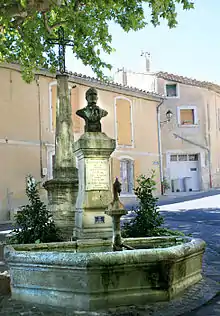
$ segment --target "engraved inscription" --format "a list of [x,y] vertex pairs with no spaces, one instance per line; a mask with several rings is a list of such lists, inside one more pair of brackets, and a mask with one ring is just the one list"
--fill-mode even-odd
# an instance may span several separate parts
[[85,164],[86,162],[86,190],[109,190],[109,164],[107,159],[86,159]]
[[96,216],[94,217],[95,221],[95,224],[101,224],[105,223],[105,217],[103,216]]

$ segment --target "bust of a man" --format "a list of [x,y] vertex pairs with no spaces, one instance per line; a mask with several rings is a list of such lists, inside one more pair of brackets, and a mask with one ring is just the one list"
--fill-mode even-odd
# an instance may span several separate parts
[[86,95],[87,105],[86,107],[77,111],[76,114],[85,120],[85,132],[101,132],[101,123],[100,121],[103,117],[107,116],[108,112],[104,110],[97,106],[97,102],[98,98],[97,91],[95,88],[91,88],[86,91]]

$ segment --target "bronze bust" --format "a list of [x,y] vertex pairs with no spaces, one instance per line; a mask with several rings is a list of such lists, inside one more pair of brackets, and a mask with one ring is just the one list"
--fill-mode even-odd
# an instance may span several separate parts
[[77,111],[76,114],[85,120],[85,132],[101,132],[101,124],[100,120],[104,117],[107,116],[108,112],[102,109],[98,106],[97,107],[97,102],[98,98],[97,91],[95,88],[91,88],[86,91],[86,95],[87,105],[86,107]]

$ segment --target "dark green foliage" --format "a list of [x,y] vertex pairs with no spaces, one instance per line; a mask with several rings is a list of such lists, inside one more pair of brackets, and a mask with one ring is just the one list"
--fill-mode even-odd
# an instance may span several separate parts
[[164,220],[163,216],[159,213],[157,204],[158,198],[155,197],[153,193],[156,190],[155,173],[153,170],[151,176],[149,177],[142,175],[137,179],[138,186],[135,188],[134,192],[137,197],[139,201],[138,207],[135,211],[136,215],[129,223],[125,223],[123,227],[122,232],[123,237],[149,237],[158,236],[181,235],[185,235],[181,232],[177,231],[173,231],[161,226],[164,224]]
[[171,189],[170,188],[170,185],[166,178],[164,176],[163,182],[162,180],[162,184],[165,192],[166,189],[167,190]]
[[13,243],[23,244],[32,243],[37,243],[41,242],[43,243],[50,242],[54,242],[63,241],[58,230],[55,226],[55,224],[50,213],[47,209],[46,205],[41,201],[38,186],[38,184],[31,175],[26,178],[26,192],[29,202],[29,204],[21,207],[21,211],[17,213],[15,228],[13,232],[13,235],[8,242]]

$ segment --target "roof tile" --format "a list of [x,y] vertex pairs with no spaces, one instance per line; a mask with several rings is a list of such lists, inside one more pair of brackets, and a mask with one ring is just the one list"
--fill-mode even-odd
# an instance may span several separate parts
[[187,77],[181,76],[178,75],[160,71],[156,73],[157,77],[160,78],[170,81],[172,81],[194,86],[201,87],[212,90],[216,92],[220,92],[220,85],[215,84],[211,82],[205,81],[199,81],[199,80]]

